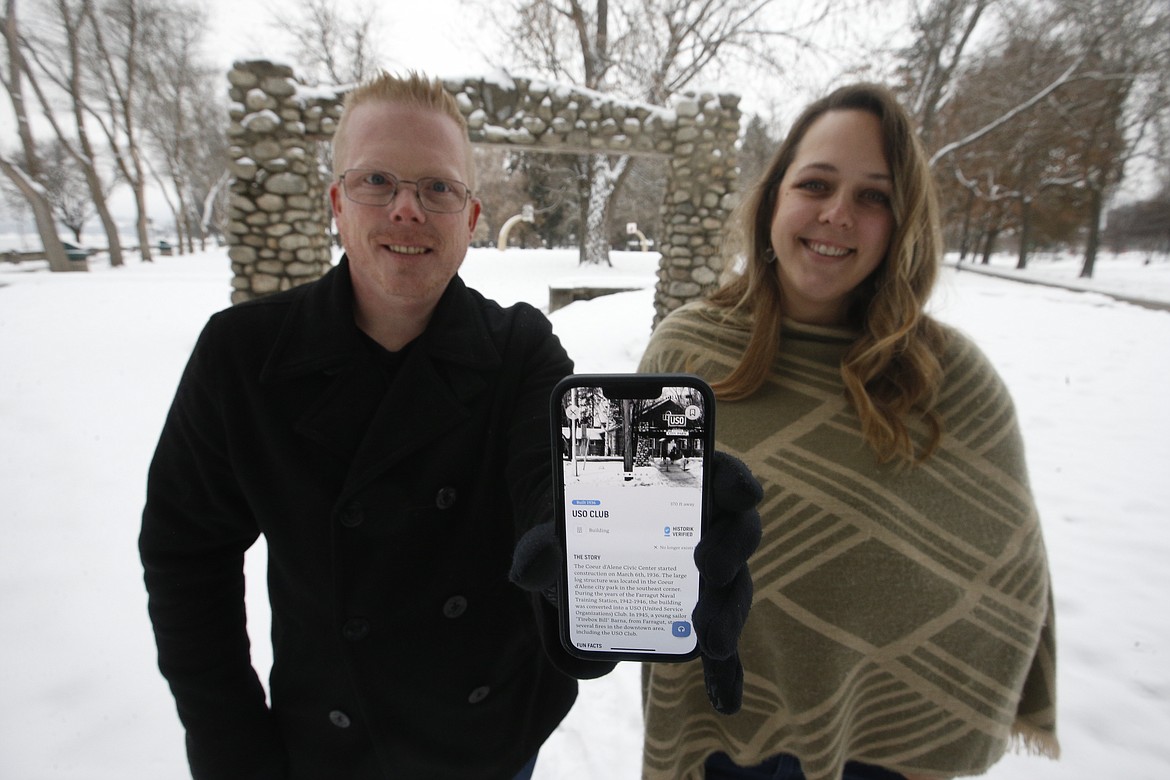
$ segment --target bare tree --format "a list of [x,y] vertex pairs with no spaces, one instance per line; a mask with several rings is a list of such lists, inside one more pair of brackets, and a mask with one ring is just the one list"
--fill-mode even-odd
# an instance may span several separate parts
[[78,244],[82,243],[81,234],[85,224],[95,213],[95,206],[89,193],[85,175],[74,162],[65,144],[55,141],[48,145],[45,155],[46,164],[42,179],[46,194],[60,223],[69,229]]
[[[915,41],[902,51],[901,88],[915,110],[934,152],[930,165],[949,172],[967,189],[967,203],[983,202],[998,214],[996,226],[1007,216],[1000,201],[1017,200],[1021,245],[1020,264],[1024,264],[1033,226],[1031,209],[1039,194],[1049,187],[1075,187],[1079,192],[1065,203],[1077,202],[1085,211],[1086,247],[1082,275],[1092,276],[1104,206],[1122,179],[1129,161],[1166,108],[1165,72],[1170,70],[1168,51],[1170,7],[1162,0],[1066,0],[1017,5],[1006,0],[930,0],[926,11],[916,16]],[[973,51],[968,45],[977,22],[994,9],[999,23],[989,44]],[[970,159],[996,146],[995,161],[976,173]],[[961,90],[967,105],[952,110],[951,102]],[[955,116],[965,112],[967,118],[956,123]]]
[[157,163],[151,167],[172,212],[179,251],[194,251],[195,239],[203,245],[205,234],[202,213],[210,182],[218,182],[226,168],[227,158],[222,129],[223,106],[213,86],[216,82],[214,71],[201,62],[199,54],[205,14],[192,7],[176,7],[158,21],[163,34],[170,43],[169,51],[153,53],[144,74],[149,86],[144,95],[144,130]]
[[[116,267],[124,264],[120,237],[108,203],[108,196],[116,180],[115,175],[103,175],[99,168],[99,156],[91,139],[86,118],[89,113],[85,91],[86,72],[82,53],[87,41],[91,38],[94,15],[92,0],[82,0],[74,6],[66,0],[54,0],[47,8],[43,34],[24,37],[23,44],[29,60],[35,63],[38,76],[31,79],[44,116],[53,130],[56,139],[83,177],[94,211],[103,225],[111,265]],[[39,85],[40,75],[66,96],[72,120],[70,129],[57,119],[55,105]]]
[[205,129],[192,135],[184,150],[183,158],[188,169],[186,183],[189,188],[191,217],[197,229],[201,249],[205,249],[208,238],[215,237],[218,242],[225,233],[229,202],[228,143],[222,128],[223,111],[218,102],[219,92],[209,92],[214,81],[208,81],[201,85],[209,90],[207,100],[200,103],[199,113],[193,116],[192,124]]
[[[1070,209],[1077,201],[1071,188],[1080,182],[1072,164],[1075,155],[1066,142],[1069,134],[1065,113],[1058,95],[1050,93],[1033,102],[1035,84],[1050,83],[1069,68],[1069,56],[1063,43],[1050,37],[1045,24],[1024,24],[1022,20],[1015,25],[1002,51],[990,51],[977,61],[954,86],[951,98],[936,116],[936,127],[942,137],[978,138],[952,147],[953,151],[937,156],[936,165],[949,214],[961,213],[963,225],[980,224],[982,219],[971,219],[977,213],[997,215],[991,222],[999,230],[1014,230],[1018,240],[1018,268],[1025,268],[1036,227],[1057,227],[1058,221],[1046,217],[1045,208]],[[1010,118],[988,129],[987,117]],[[1035,103],[1035,110],[1017,111],[1020,105]]]
[[92,16],[91,35],[82,39],[83,59],[86,68],[85,105],[89,116],[101,129],[121,177],[132,188],[136,209],[136,230],[143,261],[152,260],[150,225],[146,195],[150,169],[143,143],[145,119],[149,112],[147,105],[152,83],[152,68],[158,68],[175,49],[182,47],[182,36],[187,33],[182,24],[170,21],[185,13],[188,7],[181,3],[164,3],[159,0],[107,0],[99,5],[92,0],[80,0]]
[[908,97],[908,108],[917,119],[923,141],[929,146],[934,131],[935,117],[954,89],[956,76],[959,72],[973,35],[991,0],[929,0],[924,8],[915,3],[911,10],[911,27],[914,37],[914,44],[899,52],[900,68],[904,91]]
[[[509,31],[517,54],[524,65],[545,73],[558,81],[569,81],[601,92],[608,87],[607,77],[614,63],[609,30],[610,17],[608,0],[598,0],[590,11],[578,0],[568,0],[563,5],[553,0],[527,0],[519,5],[516,25]],[[580,263],[609,264],[608,247],[605,231],[610,199],[626,170],[630,158],[587,154],[574,164],[580,191],[586,195],[579,200],[582,237],[580,252]]]
[[24,87],[29,78],[30,70],[22,52],[21,36],[17,18],[15,0],[6,0],[2,28],[7,57],[6,66],[0,76],[11,101],[21,147],[21,165],[0,153],[0,170],[24,197],[33,215],[45,254],[51,269],[55,271],[78,270],[69,260],[57,233],[52,207],[40,182],[43,170],[31,127],[28,105],[25,99]]
[[1108,199],[1125,176],[1126,168],[1155,126],[1157,119],[1170,111],[1165,79],[1170,69],[1170,5],[1163,0],[1067,0],[1058,21],[1068,30],[1067,36],[1083,50],[1087,59],[1083,83],[1070,90],[1073,103],[1083,108],[1082,120],[1069,125],[1080,148],[1082,183],[1089,197],[1086,218],[1087,235],[1081,277],[1093,276]]
[[136,206],[136,229],[142,260],[148,262],[152,260],[147,197],[148,169],[142,144],[142,130],[145,94],[149,87],[147,72],[151,52],[167,52],[172,44],[165,36],[165,27],[162,23],[168,8],[156,0],[107,0],[94,14],[93,35],[88,56],[92,98],[86,102],[90,115],[100,125],[122,178],[131,186]]
[[[969,128],[965,135],[941,138],[936,131],[937,118],[959,86],[960,82],[973,68],[977,69],[989,50],[1007,46],[1018,33],[1015,27],[1032,6],[1028,3],[1020,8],[987,0],[928,0],[925,8],[914,7],[911,44],[897,51],[895,69],[898,90],[905,96],[909,109],[917,120],[924,143],[935,150],[931,158],[932,166],[950,154],[978,141],[1038,105],[1061,86],[1076,78],[1083,56],[1060,74],[1019,94],[1014,104],[985,112],[984,122],[980,126]],[[998,23],[999,36],[993,34],[993,43],[972,52],[971,41],[981,21],[987,26]],[[999,14],[995,22],[989,21],[989,12],[995,6]]]
[[[122,251],[117,228],[106,199],[115,181],[124,180],[133,188],[137,211],[137,229],[143,260],[151,259],[146,193],[152,168],[151,152],[163,174],[163,191],[176,198],[175,219],[189,249],[194,238],[203,238],[204,214],[213,215],[227,160],[222,130],[222,99],[214,90],[214,76],[197,58],[197,41],[204,25],[189,5],[148,0],[43,0],[34,34],[27,34],[16,25],[15,0],[7,0],[4,28],[8,63],[3,78],[21,129],[21,154],[5,160],[4,172],[28,198],[42,235],[48,230],[45,194],[67,193],[71,214],[97,213],[107,234],[111,265],[122,265]],[[34,105],[55,139],[46,149],[64,152],[49,171],[42,161],[45,152],[34,142],[29,116]],[[83,175],[83,181],[62,189],[58,180],[67,173]],[[105,140],[104,148],[90,137],[94,127]],[[69,217],[62,220],[76,231],[76,219]],[[114,173],[101,170],[111,160]],[[152,143],[149,150],[143,146],[148,134]],[[63,256],[64,267],[74,267]]]
[[[800,31],[771,25],[765,14],[771,0],[593,0],[520,0],[514,7],[514,25],[505,31],[517,67],[531,69],[554,80],[576,84],[595,90],[658,105],[692,85],[700,75],[711,75],[720,67],[741,59],[751,59],[758,63],[772,61],[765,44],[780,40],[790,43],[801,40]],[[579,166],[583,197],[581,262],[591,264],[608,263],[607,227],[612,196],[628,173],[629,157],[585,156]]]
[[378,36],[378,7],[368,2],[339,4],[331,0],[299,0],[291,6],[269,7],[269,14],[275,27],[289,34],[295,42],[294,58],[300,65],[305,79],[311,83],[347,84],[360,81],[370,76],[377,66],[376,43]]

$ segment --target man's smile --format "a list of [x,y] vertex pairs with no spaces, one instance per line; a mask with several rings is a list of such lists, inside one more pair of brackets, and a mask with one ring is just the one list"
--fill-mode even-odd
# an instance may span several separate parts
[[390,251],[398,254],[415,255],[428,254],[431,250],[425,247],[390,244],[383,244],[382,246]]

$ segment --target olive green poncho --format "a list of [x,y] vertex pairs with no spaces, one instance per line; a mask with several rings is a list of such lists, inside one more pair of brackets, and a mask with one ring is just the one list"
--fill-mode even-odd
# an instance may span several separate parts
[[[950,330],[938,408],[945,430],[938,451],[920,466],[879,465],[861,436],[859,419],[845,398],[839,365],[854,333],[785,322],[779,355],[763,388],[746,401],[717,403],[717,446],[743,459],[763,484],[763,540],[750,562],[755,588],[753,606],[739,644],[745,673],[743,709],[734,716],[719,715],[708,704],[699,663],[646,665],[644,778],[701,778],[706,755],[721,750],[746,767],[781,752],[797,755],[809,780],[837,780],[847,759],[880,765],[899,772],[944,777],[982,773],[998,760],[1013,740],[1037,752],[1056,756],[1054,626],[1047,565],[1041,531],[1027,479],[1023,448],[1011,399],[1001,380],[981,352],[964,336]],[[693,303],[674,312],[655,330],[639,371],[690,371],[712,381],[730,374],[748,342],[746,321],[719,319],[707,304]],[[912,421],[912,435],[925,436],[926,425]]]

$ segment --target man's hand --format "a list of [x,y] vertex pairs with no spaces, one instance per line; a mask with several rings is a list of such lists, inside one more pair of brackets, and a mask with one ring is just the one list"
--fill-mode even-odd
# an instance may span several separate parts
[[593,679],[609,673],[616,666],[616,662],[589,661],[570,655],[563,647],[560,640],[558,606],[558,583],[563,555],[553,522],[545,522],[533,527],[522,536],[515,548],[509,579],[524,590],[538,595],[537,626],[546,654],[550,660],[561,672],[578,679]]
[[512,582],[525,590],[542,594],[551,605],[557,605],[557,585],[564,556],[552,521],[535,525],[521,537],[515,548],[509,578]]

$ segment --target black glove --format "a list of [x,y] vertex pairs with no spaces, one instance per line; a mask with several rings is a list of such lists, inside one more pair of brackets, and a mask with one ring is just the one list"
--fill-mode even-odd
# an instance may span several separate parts
[[509,579],[524,590],[541,594],[553,606],[557,606],[557,587],[563,555],[553,522],[546,522],[534,526],[522,536],[515,547]]
[[509,579],[521,588],[534,594],[534,607],[536,611],[538,631],[546,654],[555,667],[565,674],[578,679],[592,679],[603,676],[615,668],[616,662],[589,661],[570,655],[561,644],[558,607],[558,583],[563,555],[553,522],[545,522],[533,527],[522,536],[515,547]]
[[716,710],[727,715],[737,713],[742,703],[743,671],[737,648],[738,640],[751,606],[753,587],[747,561],[758,545],[761,537],[761,524],[757,505],[764,495],[761,486],[742,461],[724,452],[715,451],[712,456],[710,515],[706,530],[695,550],[695,560],[703,582],[692,618],[699,643],[708,698]]

